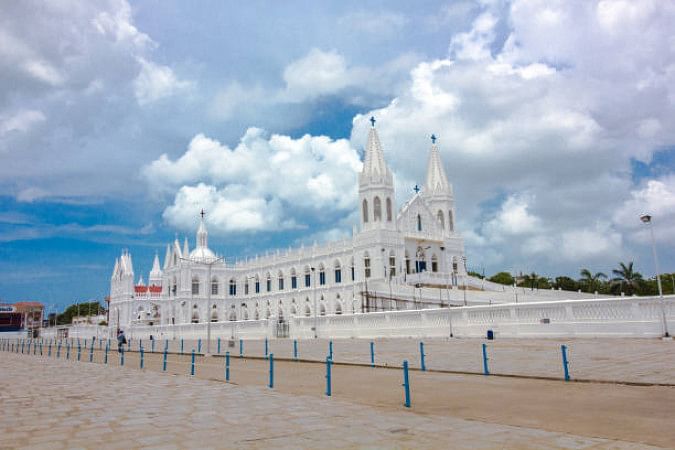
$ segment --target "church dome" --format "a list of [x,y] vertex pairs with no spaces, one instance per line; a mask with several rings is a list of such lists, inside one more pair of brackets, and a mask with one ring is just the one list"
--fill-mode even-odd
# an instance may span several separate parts
[[216,259],[216,255],[207,247],[197,247],[189,254],[189,258],[196,261],[203,262],[210,262]]

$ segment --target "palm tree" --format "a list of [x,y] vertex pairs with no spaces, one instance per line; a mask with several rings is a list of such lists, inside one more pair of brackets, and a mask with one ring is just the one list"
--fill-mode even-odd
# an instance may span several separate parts
[[597,286],[601,279],[607,279],[607,275],[602,272],[598,272],[594,274],[588,269],[585,268],[580,270],[581,279],[578,281],[582,284],[585,284],[588,288],[588,292],[593,292],[597,290]]
[[642,280],[642,275],[638,272],[634,271],[633,266],[633,261],[627,264],[619,263],[619,268],[612,271],[615,276],[612,280],[612,286],[615,288],[620,285],[620,291],[623,291],[624,284],[626,288],[626,294],[631,295],[638,289]]

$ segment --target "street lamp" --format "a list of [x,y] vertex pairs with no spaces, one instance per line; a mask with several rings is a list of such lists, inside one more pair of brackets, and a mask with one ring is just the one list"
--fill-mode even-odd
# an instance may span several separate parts
[[651,215],[645,213],[640,216],[640,220],[649,227],[652,247],[652,251],[654,260],[656,275],[657,283],[659,294],[662,313],[662,318],[664,334],[664,337],[668,338],[669,334],[667,326],[667,321],[665,315],[665,308],[662,288],[660,276],[659,271],[658,259],[657,255]]

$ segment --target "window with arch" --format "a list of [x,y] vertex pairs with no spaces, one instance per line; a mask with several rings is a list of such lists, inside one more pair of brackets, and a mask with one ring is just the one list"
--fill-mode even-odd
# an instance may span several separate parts
[[193,305],[193,311],[191,319],[192,324],[193,323],[199,323],[199,316],[198,309],[197,305]]
[[229,282],[229,295],[232,296],[236,296],[236,280],[234,279],[230,279]]
[[418,247],[417,250],[416,255],[416,259],[415,263],[416,267],[416,272],[418,273],[423,272],[427,270],[426,263],[426,257],[424,249],[422,247]]
[[422,231],[422,219],[420,214],[418,214],[417,217],[417,231]]
[[267,272],[266,279],[266,291],[269,292],[271,291],[272,283],[271,279],[271,275],[268,273]]
[[392,203],[391,198],[387,198],[386,201],[386,207],[387,221],[390,222],[392,221],[393,212],[392,211]]
[[214,305],[212,305],[211,322],[218,322],[218,316],[217,307],[214,303]]
[[334,273],[335,283],[341,283],[341,276],[342,278],[341,267],[340,262],[336,260],[334,266]]
[[448,228],[450,232],[453,232],[454,230],[454,223],[453,212],[450,210],[448,213]]
[[436,255],[434,254],[433,253],[431,260],[431,268],[432,272],[438,272],[438,259]]
[[391,278],[395,276],[396,276],[396,259],[394,251],[392,250],[389,255],[389,277]]
[[297,283],[297,277],[295,269],[291,269],[291,289],[296,289],[298,288]]
[[283,273],[280,271],[279,270],[278,277],[278,290],[284,290],[284,280]]
[[410,274],[411,273],[410,264],[410,259],[408,251],[406,249],[404,256],[405,264],[405,268],[406,274]]
[[311,271],[309,267],[307,266],[305,269],[305,284],[304,282],[305,287],[310,287],[311,285]]
[[218,281],[216,277],[213,277],[211,281],[211,295],[218,295],[219,291],[219,285]]
[[374,211],[374,221],[376,222],[381,221],[382,217],[382,207],[380,198],[377,195],[374,199],[374,203],[373,207]]
[[369,254],[366,252],[364,255],[364,272],[365,278],[370,278],[371,274],[371,270]]
[[322,294],[320,301],[320,314],[321,316],[325,316],[326,315],[326,311],[325,300]]
[[337,315],[341,315],[342,313],[342,307],[339,301],[337,301],[335,307],[335,314]]
[[304,314],[306,317],[310,317],[311,313],[311,311],[308,300],[307,301],[305,305],[305,309]]
[[445,230],[444,216],[443,211],[439,210],[437,215],[439,223],[440,223],[441,229]]
[[319,284],[323,286],[324,285],[326,284],[326,278],[325,269],[322,263],[319,268]]
[[248,278],[246,278],[244,282],[244,295],[248,295],[249,293],[249,285]]
[[192,295],[199,295],[200,282],[198,277],[193,277],[192,280]]
[[260,293],[260,281],[258,276],[256,274],[255,283],[255,292],[256,294]]
[[362,210],[363,218],[363,222],[366,223],[368,222],[368,205],[367,200],[364,199],[362,203]]
[[177,280],[175,276],[173,279],[173,281],[171,291],[174,297],[177,293]]

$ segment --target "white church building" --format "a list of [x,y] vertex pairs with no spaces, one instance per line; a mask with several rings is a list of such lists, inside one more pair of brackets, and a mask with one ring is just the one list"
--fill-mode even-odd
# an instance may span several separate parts
[[[192,250],[186,237],[182,247],[177,239],[167,247],[163,265],[156,256],[146,285],[142,278],[136,283],[131,254],[126,250],[115,262],[110,289],[110,328],[159,326],[270,319],[282,324],[293,318],[345,315],[380,311],[424,309],[472,304],[505,303],[518,299],[517,290],[467,276],[463,239],[457,229],[453,189],[448,180],[434,136],[428,156],[426,180],[422,189],[417,188],[411,198],[396,211],[394,181],[375,127],[375,121],[372,117],[362,171],[359,175],[358,203],[360,222],[351,239],[281,251],[228,264],[210,248],[203,212],[196,235],[196,245]],[[553,291],[542,294],[552,299],[569,298],[573,294]]]

